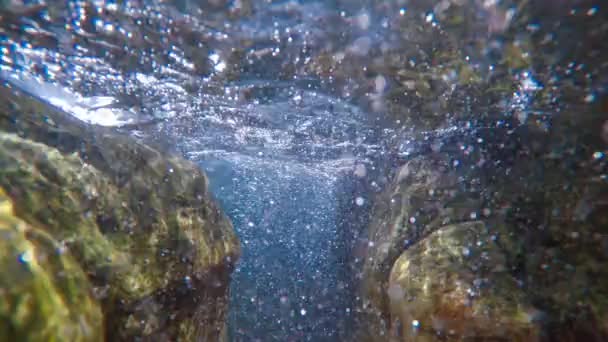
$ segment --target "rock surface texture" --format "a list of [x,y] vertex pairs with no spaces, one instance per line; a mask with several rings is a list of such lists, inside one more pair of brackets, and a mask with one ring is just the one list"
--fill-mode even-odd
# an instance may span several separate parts
[[0,90],[0,180],[2,206],[0,222],[2,251],[0,255],[3,270],[14,270],[0,274],[0,316],[3,316],[0,340],[93,340],[130,341],[137,337],[147,340],[218,341],[224,327],[227,305],[229,276],[240,253],[239,242],[229,221],[210,197],[206,176],[194,164],[161,152],[117,132],[100,127],[90,127],[3,85]]
[[[597,10],[592,1],[578,1],[570,7],[552,7],[540,1],[526,1],[514,4],[518,14],[507,21],[501,32],[488,32],[488,36],[500,37],[501,59],[491,66],[497,73],[487,78],[469,78],[469,86],[448,94],[439,88],[427,87],[421,102],[412,102],[416,111],[401,109],[397,111],[415,132],[437,127],[429,117],[444,110],[443,101],[463,125],[456,125],[456,134],[427,133],[419,147],[396,158],[395,167],[389,174],[390,182],[376,198],[367,233],[368,243],[361,275],[361,312],[358,339],[362,341],[583,341],[603,341],[608,339],[608,192],[606,155],[608,143],[608,101],[604,95],[589,92],[576,84],[591,84],[593,79],[606,81],[606,65],[598,60],[606,52],[598,43],[608,30],[604,16],[594,16]],[[461,2],[448,8],[464,11],[473,2]],[[533,35],[525,32],[532,21],[538,30]],[[579,74],[572,73],[577,64],[589,69]],[[465,28],[467,22],[452,21],[454,25]],[[440,64],[430,67],[429,72],[442,70]],[[443,48],[437,45],[433,53],[440,54]],[[588,8],[579,15],[575,9]],[[428,43],[421,33],[422,44]],[[537,78],[528,77],[532,71]]]
[[562,113],[552,119],[550,131],[534,117],[522,123],[515,119],[502,121],[505,126],[460,136],[431,152],[411,158],[395,171],[391,182],[376,199],[368,233],[369,243],[362,276],[364,322],[368,322],[362,340],[376,341],[395,340],[469,340],[573,341],[578,340],[602,341],[608,338],[606,299],[608,295],[607,270],[608,185],[606,179],[605,104],[598,103],[583,110]]

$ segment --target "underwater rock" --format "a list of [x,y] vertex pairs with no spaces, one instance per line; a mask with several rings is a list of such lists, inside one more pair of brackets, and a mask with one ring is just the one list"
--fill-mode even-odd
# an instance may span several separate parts
[[0,269],[0,341],[102,341],[104,335],[101,309],[97,300],[93,298],[91,285],[82,269],[69,253],[64,253],[61,245],[45,231],[23,221],[14,214],[12,203],[0,187]]
[[[394,110],[389,103],[386,111],[398,114],[405,131],[421,131],[450,127],[444,123],[453,123],[454,133],[444,130],[421,132],[422,139],[411,134],[397,139],[392,146],[398,155],[390,174],[392,180],[374,200],[361,286],[361,341],[384,341],[403,338],[412,331],[412,320],[417,320],[420,327],[417,340],[437,340],[450,337],[429,322],[428,302],[449,312],[453,307],[440,304],[457,293],[452,284],[431,287],[446,279],[458,279],[467,274],[499,286],[485,298],[500,305],[466,329],[464,325],[454,330],[455,339],[511,339],[512,333],[524,340],[559,341],[608,340],[608,281],[608,202],[606,126],[608,110],[606,92],[580,86],[584,74],[569,76],[577,68],[588,67],[587,75],[597,75],[592,82],[605,83],[606,71],[600,60],[606,46],[599,43],[608,31],[604,16],[596,15],[597,7],[587,0],[576,3],[587,10],[577,12],[567,6],[549,6],[543,1],[527,1],[515,6],[500,6],[487,13],[489,36],[480,40],[492,65],[491,72],[461,69],[457,50],[479,55],[475,44],[469,50],[451,36],[467,42],[467,36],[452,29],[436,33],[438,42],[452,42],[444,47],[428,44],[426,33],[420,33],[421,44],[432,48],[418,50],[433,58],[413,58],[414,63],[396,59],[398,68],[382,74],[394,76],[388,82],[387,98],[395,89]],[[486,273],[473,269],[466,271],[458,258],[444,262],[450,251],[433,252],[446,234],[454,237],[451,243],[468,237],[452,235],[456,227],[480,224],[495,239],[493,251],[502,255],[500,263],[505,271]],[[469,16],[444,14],[436,7],[429,20],[438,19],[441,27],[447,20],[467,31],[466,26],[479,24],[455,19]],[[505,303],[515,299],[534,324],[520,325],[519,314]],[[430,293],[421,292],[402,306],[397,299],[423,287],[421,280],[426,278]],[[480,327],[501,323],[510,329],[487,332]],[[504,22],[501,13],[508,7],[517,8],[516,15]],[[424,143],[414,150],[402,149],[405,139]],[[454,317],[462,317],[474,306],[455,310]],[[404,313],[419,313],[423,318],[408,318]],[[539,30],[526,35],[530,23]],[[411,4],[404,13],[418,14]],[[445,335],[435,337],[426,328]],[[408,29],[412,36],[418,38],[415,29]],[[450,5],[456,14],[463,9]],[[416,94],[409,100],[404,91]],[[417,260],[405,268],[406,260]],[[429,115],[436,115],[439,119],[436,123]],[[469,32],[484,32],[476,28]]]
[[525,294],[508,271],[508,267],[504,253],[492,238],[492,232],[483,223],[478,221],[443,227],[404,252],[395,263],[391,272],[387,291],[391,318],[391,340],[434,340],[441,337],[460,340],[470,338],[477,340],[497,340],[508,337],[510,341],[532,341],[538,339],[538,329],[535,325],[534,309],[526,300]]
[[[601,102],[582,110],[565,111],[549,120],[551,130],[538,118],[504,120],[505,127],[459,135],[454,142],[444,138],[442,146],[429,147],[428,151],[410,159],[394,172],[392,181],[376,199],[368,232],[369,244],[363,269],[362,292],[362,319],[366,324],[360,339],[364,341],[384,341],[411,333],[412,320],[420,324],[419,338],[434,340],[433,334],[446,334],[446,319],[433,323],[434,316],[466,317],[470,324],[453,327],[455,338],[487,339],[516,337],[521,340],[540,340],[563,341],[583,340],[602,341],[608,337],[607,319],[608,277],[607,231],[608,215],[608,185],[604,179],[608,166],[601,128],[607,115]],[[493,292],[480,292],[479,302],[459,309],[455,306],[466,295],[454,286],[466,278],[489,284]],[[466,245],[467,251],[473,254],[472,239],[481,241],[486,257],[494,256],[482,267],[451,253],[450,246]],[[478,305],[485,306],[483,297],[497,306],[478,317],[470,313]],[[475,228],[472,235],[457,233],[463,227]],[[499,323],[504,329],[484,329]],[[512,300],[518,306],[507,306]]]
[[[224,325],[227,309],[229,276],[240,253],[239,242],[230,222],[211,198],[206,177],[197,166],[180,158],[168,155],[111,129],[87,125],[3,85],[0,90],[3,101],[0,105],[0,185],[13,203],[15,215],[25,222],[39,228],[40,234],[51,236],[67,255],[71,255],[81,269],[69,276],[77,277],[79,272],[84,272],[92,286],[92,292],[102,309],[105,338],[109,340],[132,340],[136,338],[168,340],[218,340]],[[71,313],[70,299],[62,310]],[[17,280],[5,279],[11,284]]]
[[[472,103],[488,101],[496,97],[497,89],[507,93],[513,86],[513,80],[509,77],[494,77],[503,74],[515,63],[510,59],[521,58],[522,51],[517,50],[492,66],[494,71],[489,73],[471,60],[486,60],[496,37],[503,38],[503,33],[509,26],[509,20],[498,23],[493,17],[505,17],[512,5],[512,1],[503,1],[487,6],[476,0],[462,1],[367,1],[360,11],[332,20],[340,23],[343,33],[339,40],[321,46],[299,73],[329,79],[331,84],[342,96],[349,97],[368,110],[382,115],[383,119],[414,131],[432,130],[446,127],[472,118],[468,109]],[[370,18],[378,17],[381,24],[369,25]],[[521,61],[517,66],[522,68],[528,66]],[[353,6],[352,0],[343,4]]]
[[[482,204],[479,194],[475,189],[463,187],[462,178],[468,175],[469,170],[454,167],[453,159],[446,153],[437,153],[413,158],[396,170],[392,180],[383,192],[376,197],[367,234],[369,245],[367,249],[367,257],[363,266],[363,279],[364,303],[374,315],[379,312],[387,312],[388,306],[386,291],[388,284],[388,275],[402,252],[438,229],[449,224],[470,220],[471,214],[479,211]],[[388,323],[388,316],[382,320]]]

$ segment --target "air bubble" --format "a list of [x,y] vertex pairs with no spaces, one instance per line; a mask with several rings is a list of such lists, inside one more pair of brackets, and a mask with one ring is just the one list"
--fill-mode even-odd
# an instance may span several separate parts
[[27,251],[22,253],[18,256],[18,260],[22,263],[27,263],[25,264],[32,262],[33,258],[32,252],[31,251]]

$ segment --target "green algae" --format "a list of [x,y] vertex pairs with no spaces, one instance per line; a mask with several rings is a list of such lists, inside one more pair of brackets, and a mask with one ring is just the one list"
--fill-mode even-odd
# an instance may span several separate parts
[[[16,216],[52,237],[74,258],[91,283],[101,305],[105,321],[104,330],[107,338],[114,340],[130,340],[136,337],[216,340],[223,328],[227,307],[227,290],[230,272],[240,253],[238,240],[229,221],[209,196],[206,176],[194,165],[179,158],[167,155],[117,132],[100,127],[90,128],[67,116],[7,88],[0,89],[7,101],[0,105],[0,185],[12,200]],[[70,303],[63,310],[71,310]]]
[[[434,340],[438,334],[457,340],[472,338],[476,340],[499,340],[508,336],[510,341],[529,341],[538,338],[539,328],[534,321],[533,308],[527,301],[525,293],[509,273],[507,261],[501,248],[492,240],[491,233],[483,223],[478,221],[443,227],[406,251],[398,258],[391,271],[388,290],[393,329],[401,328],[400,332],[392,332],[416,340]],[[415,321],[419,323],[413,328],[410,322]]]
[[[458,328],[473,335],[467,337],[454,327],[454,335],[469,338],[504,338],[520,335],[522,340],[537,340],[544,335],[555,341],[568,341],[594,336],[602,338],[608,334],[605,327],[608,284],[598,279],[606,279],[606,196],[608,189],[602,175],[605,169],[605,163],[595,157],[603,155],[601,131],[604,111],[599,103],[583,112],[567,112],[552,121],[552,130],[546,131],[536,118],[528,118],[516,132],[495,130],[484,136],[485,144],[466,154],[456,154],[448,149],[414,157],[394,172],[393,180],[376,199],[369,231],[371,243],[363,271],[364,320],[368,320],[368,341],[381,341],[406,319],[403,312],[418,312],[427,321],[432,320],[429,305],[436,308],[454,301],[449,288],[439,286],[427,293],[421,290],[428,284],[469,272],[469,277],[485,280],[496,292],[489,292],[486,299],[507,311],[496,311],[493,317],[470,317],[468,325]],[[466,236],[443,241],[438,240],[449,224],[468,225],[480,220],[482,228],[476,228],[478,238],[491,236],[493,249],[487,255],[500,254],[492,264],[500,271],[488,273],[480,267],[450,253]],[[396,283],[412,295],[412,302],[394,303],[386,290]],[[514,328],[492,337],[490,332],[476,329],[497,322]],[[471,308],[457,309],[447,306],[446,311],[462,316]],[[511,301],[522,304],[520,312],[504,305]],[[518,325],[524,317],[534,320],[534,325]],[[462,137],[462,145],[471,144],[475,140]],[[427,339],[433,340],[431,331],[426,331]],[[404,269],[407,260],[416,260]],[[491,160],[491,165],[479,162]],[[444,284],[463,280],[453,279]]]
[[101,307],[92,294],[92,286],[77,262],[53,237],[43,230],[26,223],[14,214],[12,203],[0,188],[0,262],[3,271],[0,275],[0,341],[103,341],[104,335]]

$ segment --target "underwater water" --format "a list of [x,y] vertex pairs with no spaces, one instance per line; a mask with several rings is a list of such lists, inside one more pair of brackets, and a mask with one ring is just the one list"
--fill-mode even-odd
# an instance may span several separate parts
[[343,321],[348,307],[344,286],[340,287],[337,271],[341,266],[335,242],[337,237],[335,205],[336,189],[335,181],[320,174],[277,167],[272,163],[247,166],[219,161],[212,167],[207,167],[208,173],[214,183],[214,192],[239,230],[243,248],[242,260],[234,271],[231,295],[232,310],[230,314],[231,330],[235,340],[335,340],[344,333],[338,322]]
[[[519,341],[552,340],[561,333],[568,338],[607,338],[605,297],[608,281],[601,270],[607,259],[606,174],[605,148],[608,143],[607,68],[607,5],[596,1],[560,1],[560,7],[541,1],[422,0],[366,1],[179,0],[165,1],[6,1],[0,2],[0,79],[5,87],[76,119],[91,131],[112,132],[191,161],[206,172],[212,198],[231,221],[240,242],[241,253],[229,277],[228,309],[217,309],[224,336],[229,341],[409,341],[426,334],[434,339],[500,336]],[[476,242],[460,241],[452,247],[450,237],[432,240],[436,232],[481,222],[485,228],[475,233]],[[120,311],[132,314],[123,327],[131,330],[138,309],[155,314],[158,310],[139,297]],[[142,328],[140,339],[172,340],[170,329]],[[471,304],[491,291],[482,309]],[[429,251],[409,256],[427,240]],[[106,276],[90,275],[96,289]],[[444,265],[445,260],[461,260],[466,266]],[[495,243],[500,253],[482,248]],[[580,252],[587,241],[590,255]],[[190,275],[183,278],[192,291]],[[111,221],[97,219],[100,227]]]

